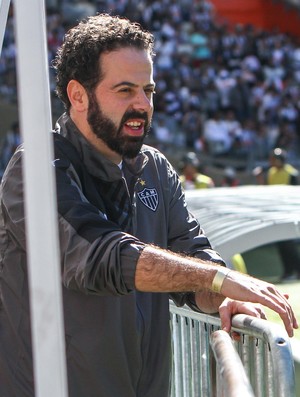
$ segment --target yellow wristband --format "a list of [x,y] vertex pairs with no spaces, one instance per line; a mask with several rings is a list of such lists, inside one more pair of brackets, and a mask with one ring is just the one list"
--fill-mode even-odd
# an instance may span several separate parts
[[211,286],[212,291],[217,292],[215,293],[220,293],[223,283],[228,274],[228,273],[232,270],[224,267],[220,267],[217,271],[212,282],[212,288]]

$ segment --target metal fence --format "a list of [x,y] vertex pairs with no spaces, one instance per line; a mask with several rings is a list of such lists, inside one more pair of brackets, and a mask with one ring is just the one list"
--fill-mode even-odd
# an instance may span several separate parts
[[170,308],[173,356],[171,397],[295,397],[295,374],[294,363],[289,338],[283,327],[268,321],[240,314],[233,317],[233,330],[240,332],[240,341],[233,341],[224,331],[220,331],[220,320],[218,316],[208,315],[194,312],[186,307],[180,309],[170,302]]

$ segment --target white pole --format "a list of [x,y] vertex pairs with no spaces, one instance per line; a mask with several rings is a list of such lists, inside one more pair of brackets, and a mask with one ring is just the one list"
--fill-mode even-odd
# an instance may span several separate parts
[[4,37],[6,25],[7,23],[8,14],[9,10],[10,0],[0,0],[0,55],[1,55]]
[[51,114],[48,63],[47,57],[45,9],[44,0],[15,0],[18,82],[20,123],[25,147],[23,170],[24,168],[26,228],[31,317],[35,387],[35,395],[39,397],[67,397],[67,391],[64,335],[63,322],[61,285],[60,277],[57,218],[54,177],[51,161],[53,157],[53,148],[50,131],[51,127]]

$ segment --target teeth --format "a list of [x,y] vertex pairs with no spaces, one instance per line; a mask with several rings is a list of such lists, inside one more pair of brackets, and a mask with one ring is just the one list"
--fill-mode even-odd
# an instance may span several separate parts
[[133,127],[137,127],[141,126],[142,123],[138,122],[130,122],[126,123],[128,126]]

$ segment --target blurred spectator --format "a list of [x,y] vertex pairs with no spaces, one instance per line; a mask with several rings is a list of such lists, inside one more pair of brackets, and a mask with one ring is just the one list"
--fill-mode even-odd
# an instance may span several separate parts
[[[258,167],[254,169],[253,173],[257,180],[257,183],[269,185],[298,185],[298,180],[299,174],[297,170],[286,161],[287,157],[286,151],[280,148],[276,148],[270,153],[269,160],[269,168]],[[282,276],[282,281],[289,281],[300,277],[300,254],[298,250],[299,241],[295,240],[285,240],[277,243],[278,250],[281,258],[284,269]]]
[[207,85],[202,94],[203,102],[203,106],[202,104],[203,109],[206,113],[207,116],[218,111],[220,107],[220,95],[212,79],[208,81]]
[[[52,6],[47,9],[47,36],[49,59],[50,64],[57,47],[70,27],[79,19],[95,12],[105,12],[127,16],[137,21],[153,32],[156,37],[156,58],[154,74],[157,86],[155,102],[156,111],[167,119],[166,127],[186,150],[206,151],[210,156],[223,155],[242,158],[241,153],[251,151],[253,161],[267,161],[269,150],[277,144],[284,147],[295,163],[299,149],[298,134],[300,123],[299,117],[300,101],[300,50],[299,39],[285,33],[274,30],[269,32],[257,30],[252,26],[238,24],[232,28],[224,23],[220,24],[216,19],[213,4],[208,0],[183,0],[179,2],[172,0],[155,1],[143,0],[99,0],[71,1],[66,0],[57,2],[57,9]],[[15,61],[16,49],[14,36],[13,5],[11,5],[4,38],[2,55],[0,59],[0,99],[16,103],[16,68]],[[223,131],[222,120],[215,120],[211,116],[229,108],[234,110],[236,120],[241,126],[241,135],[237,138]],[[50,67],[50,82],[52,106],[52,112],[61,113],[54,91],[55,83],[55,75]],[[249,119],[258,122],[253,147],[248,145],[250,135],[246,125]],[[248,165],[248,155],[244,164]],[[236,150],[239,143],[241,150]],[[280,123],[280,131],[276,128]]]
[[242,157],[246,159],[247,164],[254,161],[255,151],[256,128],[256,124],[253,120],[249,118],[242,122],[240,127],[240,132],[236,138],[232,150],[236,156],[240,158]]
[[258,185],[265,185],[266,183],[266,171],[267,167],[265,166],[256,166],[252,171],[252,175],[253,175],[255,179],[255,183]]
[[281,104],[279,108],[278,114],[279,122],[285,122],[290,124],[296,127],[298,122],[299,115],[299,111],[296,106],[296,103],[294,103],[292,96],[289,92],[282,97],[282,99]]
[[283,81],[285,77],[285,69],[282,64],[275,63],[273,59],[268,59],[266,63],[263,67],[264,81],[265,79],[266,86],[270,87],[274,87],[276,90],[281,91],[283,87]]
[[203,169],[202,169],[200,161],[195,152],[188,152],[183,158],[179,164],[179,169],[181,173],[180,178],[182,183],[185,190],[197,189],[208,188],[212,188],[216,186],[212,178],[202,173]]
[[238,120],[242,122],[249,118],[251,114],[249,96],[250,98],[250,89],[249,85],[243,78],[241,72],[236,72],[235,75],[236,79],[236,83],[231,89],[229,93],[230,103],[231,108],[233,109]]
[[187,149],[191,149],[199,151],[203,151],[202,132],[202,118],[200,112],[192,106],[191,105],[183,117],[181,126],[185,136],[185,145]]
[[210,59],[211,55],[211,52],[207,35],[204,30],[200,28],[196,23],[193,32],[190,36],[190,45],[191,43],[193,49],[192,54],[192,63],[194,67],[196,67],[201,64],[201,62],[205,60]]
[[229,153],[232,153],[235,143],[241,139],[242,130],[241,128],[241,124],[237,118],[236,117],[234,110],[230,108],[227,109],[227,110],[223,112],[224,115],[223,120],[223,124],[225,127],[226,132],[228,137],[231,142],[230,144]]
[[224,170],[224,176],[221,182],[221,187],[235,187],[240,185],[240,180],[237,178],[237,174],[235,168],[231,167],[226,167]]
[[221,109],[225,109],[229,108],[231,104],[230,99],[230,94],[233,88],[236,84],[236,82],[235,78],[231,76],[230,72],[226,69],[222,68],[219,73],[215,80],[215,84],[218,90],[220,97],[220,105]]
[[297,170],[291,165],[287,163],[287,155],[286,151],[281,148],[275,148],[271,153],[269,158],[269,162],[270,166],[267,172],[266,179],[266,184],[271,185],[279,185],[277,184],[286,185],[298,185],[298,178],[299,174]]
[[224,122],[223,116],[222,112],[219,110],[214,113],[212,113],[204,123],[203,130],[203,136],[205,145],[209,154],[214,155],[227,154],[230,150],[232,146],[232,138],[229,133]]
[[277,122],[278,120],[278,110],[280,103],[281,98],[280,96],[280,92],[277,88],[272,85],[266,88],[263,93],[261,103],[258,109],[258,117],[259,121],[264,122]]
[[155,118],[155,121],[153,121],[153,132],[156,142],[157,142],[155,146],[161,150],[165,150],[166,148],[170,143],[170,142],[174,142],[170,129],[167,123],[165,118],[163,116],[159,116]]
[[287,162],[287,152],[283,149],[278,147],[273,149],[269,155],[269,165],[264,167],[260,166],[255,167],[252,173],[257,178],[257,184],[276,185],[299,185],[299,173],[297,169]]
[[279,126],[279,132],[277,138],[275,142],[275,146],[280,147],[285,150],[286,154],[286,156],[288,156],[290,160],[296,158],[299,152],[299,138],[296,131],[296,127],[295,125],[288,122],[282,122]]
[[263,161],[263,160],[268,158],[268,155],[270,151],[270,147],[269,140],[270,139],[268,126],[266,122],[258,122],[256,126],[256,134],[254,140],[254,148],[253,148],[255,156],[255,160],[258,161]]

